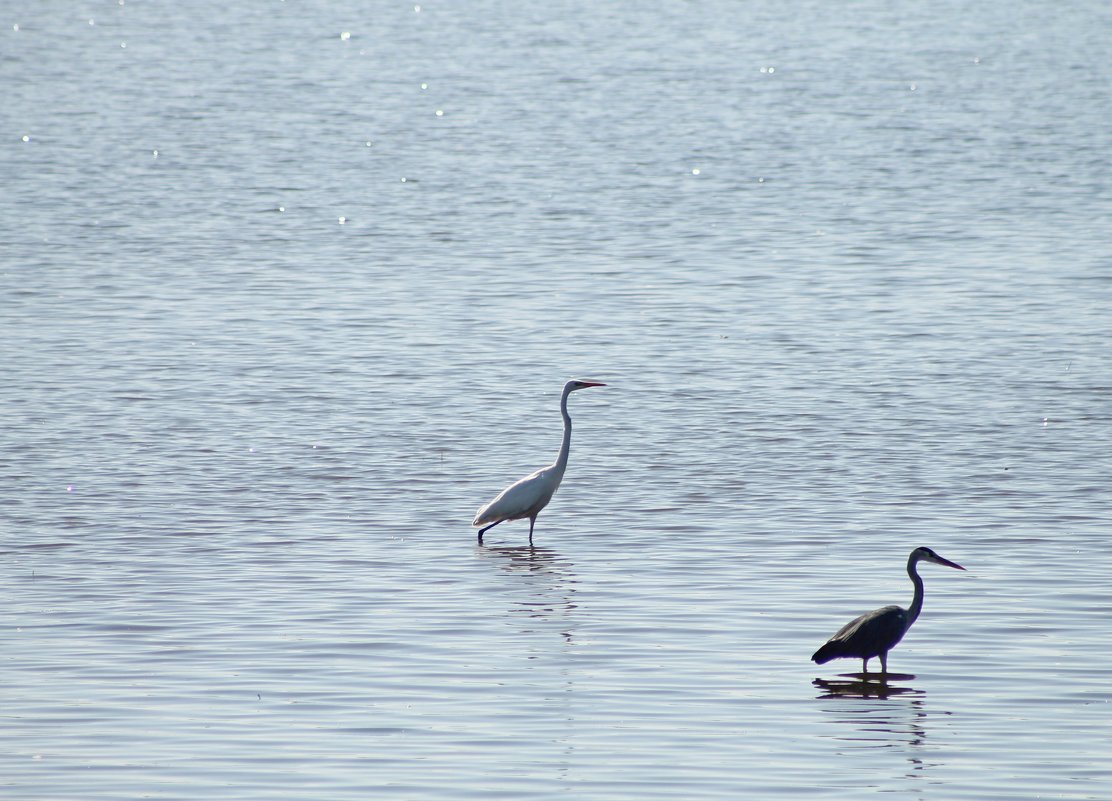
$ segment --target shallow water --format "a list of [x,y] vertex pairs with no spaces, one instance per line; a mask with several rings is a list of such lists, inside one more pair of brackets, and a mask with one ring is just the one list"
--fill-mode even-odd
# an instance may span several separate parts
[[[1109,11],[1098,3],[960,5],[663,3],[651,8],[536,4],[16,4],[0,14],[0,72],[6,91],[0,171],[4,447],[0,451],[1,788],[11,799],[718,798],[1107,798],[1112,790],[1108,619],[1112,260],[1108,174]],[[967,567],[965,574],[925,565],[926,610],[889,662],[906,679],[855,687],[856,660],[814,666],[807,658],[839,626],[867,608],[911,601],[905,556],[920,543]],[[570,398],[575,427],[568,476],[526,548],[527,522],[499,525],[479,548],[468,524],[477,506],[557,452],[559,386],[573,374],[609,383]]]

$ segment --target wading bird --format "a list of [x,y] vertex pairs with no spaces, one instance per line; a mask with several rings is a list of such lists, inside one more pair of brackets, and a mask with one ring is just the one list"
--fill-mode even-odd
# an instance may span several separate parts
[[863,660],[862,673],[867,672],[868,660],[879,655],[882,673],[887,673],[887,654],[902,638],[920,614],[924,597],[924,584],[916,570],[917,562],[923,561],[963,570],[961,566],[943,558],[929,548],[919,547],[912,551],[908,558],[907,571],[914,585],[914,596],[910,608],[905,610],[894,604],[863,614],[843,627],[810,658],[820,665],[836,658],[859,658]]
[[478,543],[482,543],[485,532],[504,521],[521,519],[528,517],[530,521],[529,544],[533,544],[533,528],[538,514],[551,500],[560,484],[568,462],[571,434],[571,420],[567,410],[568,395],[572,392],[591,387],[606,386],[599,382],[571,380],[564,385],[559,408],[563,419],[563,439],[556,461],[551,465],[541,469],[509,486],[491,501],[479,509],[473,522],[472,526],[485,526],[478,531]]

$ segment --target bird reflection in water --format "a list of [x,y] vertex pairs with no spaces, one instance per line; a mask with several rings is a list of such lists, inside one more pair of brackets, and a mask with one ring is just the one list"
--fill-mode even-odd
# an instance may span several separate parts
[[[531,618],[558,620],[565,619],[578,606],[574,601],[576,579],[571,571],[572,564],[552,549],[529,546],[489,546],[474,549],[478,555],[498,561],[504,571],[528,577],[525,597],[518,597],[507,611],[511,614],[523,614]],[[571,633],[565,633],[564,637],[570,641]]]
[[575,683],[579,672],[576,660],[570,657],[576,650],[574,624],[578,605],[575,601],[577,579],[571,562],[552,549],[529,546],[476,546],[473,553],[499,566],[506,580],[501,587],[507,601],[505,619],[518,630],[512,639],[523,649],[524,669],[539,671],[533,676],[543,676],[543,701],[546,720],[558,729],[550,741],[556,771],[554,779],[561,795],[574,796],[578,789],[570,777],[574,766],[582,763],[582,756],[576,756],[581,700]]
[[879,674],[848,674],[837,680],[817,679],[812,683],[823,692],[816,698],[821,701],[835,701],[822,707],[824,712],[830,714],[838,729],[833,739],[849,743],[852,749],[874,748],[895,749],[908,763],[902,770],[905,779],[926,780],[925,770],[936,763],[926,761],[924,752],[928,731],[928,715],[925,691],[892,682],[914,679],[914,675],[889,673],[878,681]]
[[832,680],[816,678],[812,684],[825,692],[817,698],[823,699],[838,698],[871,698],[886,699],[893,696],[904,695],[923,695],[922,691],[909,687],[892,684],[891,681],[901,681],[912,680],[916,677],[912,674],[889,673],[885,674],[867,673],[856,673],[852,674],[842,674],[842,678]]

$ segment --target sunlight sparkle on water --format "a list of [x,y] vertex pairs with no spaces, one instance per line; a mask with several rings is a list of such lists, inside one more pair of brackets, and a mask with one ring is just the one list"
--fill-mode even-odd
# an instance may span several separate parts
[[[526,801],[649,801],[819,798],[827,801],[1111,799],[1112,665],[1107,662],[1107,495],[1100,488],[1112,418],[1095,412],[1112,377],[1112,354],[1096,347],[1112,296],[1103,260],[1112,247],[1100,158],[1099,74],[1082,57],[1112,36],[1108,16],[964,3],[960,25],[930,25],[917,13],[813,14],[804,30],[788,4],[640,3],[635,20],[598,12],[575,26],[556,2],[466,15],[455,5],[392,4],[361,18],[339,2],[8,2],[7,31],[32,7],[31,29],[0,56],[12,72],[0,203],[20,225],[4,238],[5,319],[20,334],[0,387],[19,445],[4,452],[5,574],[3,679],[11,701],[0,717],[4,798],[102,801],[150,795],[265,801],[281,781],[281,801],[447,801],[498,794]],[[809,655],[854,614],[909,598],[908,551],[925,543],[977,573],[926,567],[927,609],[889,665],[918,678],[854,682],[860,660],[814,667]],[[500,524],[481,546],[470,523],[477,504],[552,457],[563,425],[556,397],[566,377],[600,371],[626,387],[572,395],[571,462],[561,490],[537,521]],[[718,172],[695,186],[671,171],[688,156],[708,157]],[[480,99],[446,122],[451,74]],[[364,163],[347,148],[370,129],[384,134]],[[70,482],[53,489],[68,472],[91,477],[88,493]],[[959,150],[960,180],[937,179]],[[629,148],[631,129],[655,132]]]

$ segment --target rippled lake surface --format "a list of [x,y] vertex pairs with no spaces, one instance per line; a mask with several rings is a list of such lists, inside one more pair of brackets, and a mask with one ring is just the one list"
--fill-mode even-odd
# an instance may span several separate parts
[[[1112,439],[1112,199],[1109,180],[1112,13],[1104,2],[853,3],[151,2],[8,2],[0,13],[0,245],[0,419],[0,789],[5,799],[594,799],[1108,799],[1112,794],[1110,443]],[[925,565],[926,610],[891,658],[889,684],[853,682],[856,660],[814,666],[809,655],[853,615],[912,596],[903,563],[918,544],[966,566],[966,574]],[[572,375],[608,383],[570,398],[575,427],[568,475],[527,548],[527,521],[499,525],[479,547],[469,520],[502,486],[553,459],[560,440],[559,387]]]

